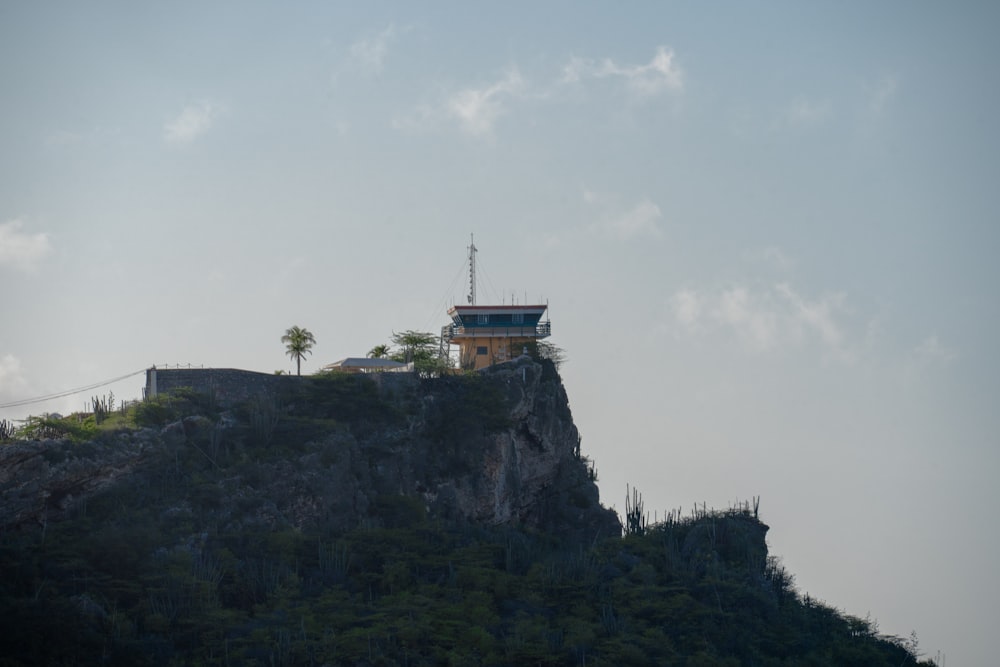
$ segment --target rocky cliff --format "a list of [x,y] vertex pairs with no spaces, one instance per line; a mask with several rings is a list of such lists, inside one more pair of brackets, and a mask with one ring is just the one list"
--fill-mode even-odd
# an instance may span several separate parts
[[219,411],[206,396],[165,397],[135,414],[137,423],[156,425],[105,432],[85,443],[56,440],[25,442],[0,447],[0,525],[7,527],[60,520],[80,511],[95,494],[117,492],[163,506],[163,512],[195,519],[194,523],[238,530],[242,524],[340,530],[405,522],[414,512],[449,520],[527,527],[581,542],[621,534],[617,515],[600,506],[592,471],[579,451],[580,437],[573,421],[564,387],[552,364],[523,358],[476,375],[426,379],[410,376],[305,378],[297,391],[257,397],[234,409]]
[[552,364],[520,359],[483,373],[431,379],[409,375],[309,377],[286,384],[288,391],[256,393],[238,401],[179,387],[101,425],[53,420],[41,432],[73,434],[73,439],[0,444],[0,654],[3,665],[438,665],[442,664],[543,665],[919,665],[905,641],[880,635],[867,621],[844,615],[796,592],[790,574],[766,551],[766,527],[746,505],[718,513],[703,508],[687,519],[674,514],[652,527],[629,511],[630,533],[621,538],[617,515],[601,506],[561,382]]

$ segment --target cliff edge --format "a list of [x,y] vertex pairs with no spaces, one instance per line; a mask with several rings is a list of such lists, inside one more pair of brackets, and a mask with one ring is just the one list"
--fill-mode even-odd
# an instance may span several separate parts
[[119,485],[145,489],[141,495],[173,512],[197,514],[201,521],[236,529],[243,524],[348,530],[362,526],[397,525],[413,512],[443,519],[525,527],[581,543],[621,534],[617,514],[600,506],[592,471],[579,449],[580,439],[562,382],[552,363],[522,358],[477,374],[426,379],[408,375],[353,376],[339,375],[305,378],[291,391],[256,396],[236,406],[219,406],[210,394],[187,390],[164,395],[138,409],[133,418],[139,427],[101,433],[89,441],[49,440],[18,443],[0,447],[0,525],[7,527],[68,518],[93,495]]

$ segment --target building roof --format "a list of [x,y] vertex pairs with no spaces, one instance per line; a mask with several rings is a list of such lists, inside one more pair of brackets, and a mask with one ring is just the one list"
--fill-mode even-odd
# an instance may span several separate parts
[[346,358],[327,365],[323,367],[323,370],[347,370],[366,371],[380,370],[384,371],[405,368],[407,364],[390,359],[380,358]]
[[485,314],[521,312],[524,313],[536,313],[541,314],[549,307],[545,304],[539,305],[454,305],[447,311],[449,315],[468,313],[480,313]]

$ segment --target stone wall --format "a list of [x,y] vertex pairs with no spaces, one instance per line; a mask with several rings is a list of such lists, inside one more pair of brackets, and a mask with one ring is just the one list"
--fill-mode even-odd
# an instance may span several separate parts
[[[214,395],[218,406],[225,408],[232,407],[255,396],[282,393],[293,389],[305,378],[296,376],[270,374],[238,369],[193,368],[187,369],[159,369],[154,367],[146,370],[145,396],[151,397],[181,388],[189,388],[200,393]],[[417,381],[417,375],[411,372],[365,373],[379,388],[384,393],[390,394],[411,389]]]
[[200,393],[214,395],[219,407],[231,407],[254,396],[281,393],[294,387],[301,378],[296,376],[269,374],[237,369],[194,368],[190,369],[158,369],[154,367],[146,370],[146,385],[145,396],[151,397],[185,387],[190,388]]

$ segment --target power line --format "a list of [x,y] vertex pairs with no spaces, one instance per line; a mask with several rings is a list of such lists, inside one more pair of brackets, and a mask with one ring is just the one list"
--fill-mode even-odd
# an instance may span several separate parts
[[479,272],[485,277],[486,283],[492,294],[493,299],[493,303],[502,303],[502,296],[500,296],[493,284],[489,274],[486,270],[481,261],[479,261],[476,267],[480,270]]
[[446,312],[449,306],[449,302],[453,299],[454,291],[456,284],[468,265],[466,258],[459,267],[443,296],[438,302],[438,304],[428,318],[423,330],[427,330],[432,326],[434,321],[442,319],[442,313]]
[[144,373],[147,369],[143,369],[112,379],[93,384],[40,397],[15,401],[3,404],[0,404],[0,409],[7,408],[16,407],[53,400],[92,390]]

